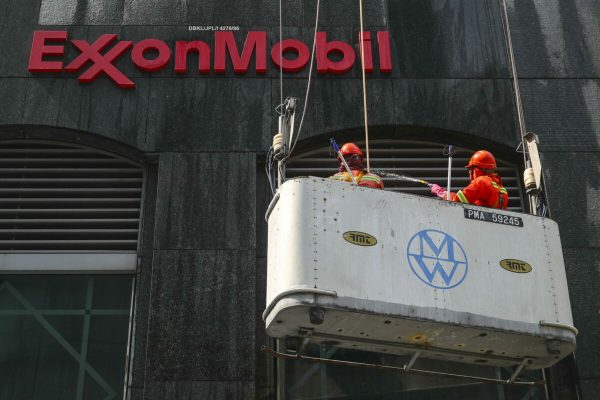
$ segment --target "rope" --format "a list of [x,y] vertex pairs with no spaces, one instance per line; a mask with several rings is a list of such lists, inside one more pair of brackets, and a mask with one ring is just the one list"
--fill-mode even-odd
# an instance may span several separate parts
[[301,118],[300,120],[297,134],[295,136],[294,141],[287,156],[286,157],[286,161],[290,157],[293,151],[300,136],[303,125],[304,120],[307,107],[311,84],[313,67],[314,63],[316,44],[316,39],[318,28],[319,16],[320,4],[320,0],[317,0],[316,6],[315,25],[311,55],[308,79],[306,92],[304,100],[304,104]]
[[506,2],[505,0],[500,0],[502,7],[503,16],[502,21],[503,30],[507,43],[509,60],[510,62],[513,86],[515,95],[515,101],[521,138],[521,143],[523,150],[524,164],[527,165],[527,149],[525,141],[526,128],[522,106],[520,91],[515,60],[509,23]]
[[365,134],[366,150],[367,172],[370,172],[370,156],[369,145],[368,122],[367,100],[366,83],[365,69],[364,60],[364,40],[363,17],[363,5],[362,0],[359,0],[360,29],[360,34],[359,38],[360,44],[361,64],[362,78],[363,104],[364,116]]

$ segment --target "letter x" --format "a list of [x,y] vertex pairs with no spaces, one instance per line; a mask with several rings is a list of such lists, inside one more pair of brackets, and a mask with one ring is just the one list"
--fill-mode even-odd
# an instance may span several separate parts
[[126,88],[133,88],[135,84],[111,63],[123,54],[134,43],[131,41],[120,41],[113,47],[103,55],[99,52],[116,39],[117,34],[104,34],[93,43],[91,44],[83,40],[72,40],[73,45],[81,51],[81,54],[65,67],[66,71],[73,72],[78,71],[88,60],[93,62],[93,65],[81,75],[79,76],[78,81],[87,83],[93,81],[103,72],[116,83],[119,87]]

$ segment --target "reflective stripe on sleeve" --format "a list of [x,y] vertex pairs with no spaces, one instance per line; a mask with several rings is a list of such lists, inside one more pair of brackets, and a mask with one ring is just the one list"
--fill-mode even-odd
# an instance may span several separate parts
[[456,194],[456,195],[460,201],[460,202],[464,203],[469,204],[469,202],[463,192],[459,190]]
[[342,181],[351,181],[351,179],[347,173],[338,173],[330,177],[330,179]]
[[499,194],[500,193],[508,194],[506,189],[503,187],[492,181],[490,182],[495,189],[499,190]]
[[380,183],[381,181],[381,179],[375,176],[371,175],[366,175],[362,176],[361,181],[365,180],[370,181],[377,182],[375,183]]

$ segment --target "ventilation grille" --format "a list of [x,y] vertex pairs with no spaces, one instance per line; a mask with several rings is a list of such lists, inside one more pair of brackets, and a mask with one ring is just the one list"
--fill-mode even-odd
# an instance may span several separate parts
[[0,252],[135,251],[137,246],[143,175],[143,171],[139,166],[128,161],[87,148],[39,142],[1,142],[0,153]]
[[[442,154],[445,145],[419,142],[407,142],[379,140],[372,140],[370,144],[370,163],[371,169],[384,171],[425,180],[445,187],[447,182],[447,174],[448,158]],[[337,171],[338,164],[329,147],[325,147],[301,154],[289,161],[286,167],[286,177],[309,176],[328,177]],[[523,211],[519,174],[516,167],[501,160],[497,160],[499,174],[509,194],[509,211]],[[466,187],[470,181],[464,167],[467,163],[474,150],[456,148],[456,153],[453,158],[452,179],[453,190]],[[382,176],[386,190],[431,196],[429,188],[423,185],[403,181],[397,178]],[[364,150],[364,142],[356,142]]]

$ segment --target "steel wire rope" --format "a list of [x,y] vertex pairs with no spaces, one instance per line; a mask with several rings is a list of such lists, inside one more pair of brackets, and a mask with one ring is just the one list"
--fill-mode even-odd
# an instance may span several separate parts
[[[499,0],[501,5],[502,19],[501,17],[503,31],[507,45],[507,50],[511,69],[512,81],[518,120],[521,139],[521,145],[523,153],[524,167],[527,168],[528,156],[528,151],[525,138],[526,132],[526,127],[521,98],[515,58],[514,53],[507,9],[506,0]],[[540,183],[540,196],[530,195],[529,197],[530,213],[534,208],[538,210],[541,216],[545,216],[549,210],[548,206],[543,202],[546,198],[545,193],[545,187]]]
[[365,58],[364,51],[364,40],[363,17],[363,4],[362,0],[359,0],[359,8],[360,30],[360,34],[359,38],[360,44],[361,66],[360,66],[362,73],[362,80],[363,102],[363,110],[365,129],[366,156],[367,166],[367,172],[370,172],[370,156],[369,145],[368,122],[367,99],[366,81],[364,59]]
[[282,54],[283,56],[282,31],[283,27],[282,20],[282,0],[279,0],[279,56],[279,60],[280,72],[279,76],[280,84],[280,105],[283,104],[283,75]]
[[[280,95],[280,103],[275,109],[276,113],[280,115],[284,115],[283,88],[283,68],[282,61],[283,57],[282,32],[283,28],[282,17],[282,0],[279,0],[279,47],[280,45],[279,54],[279,77],[280,89],[279,87]],[[265,164],[265,170],[270,189],[272,196],[275,192],[275,186],[273,176],[273,164],[275,161],[275,148],[272,144],[267,153]],[[281,172],[278,166],[278,173]]]
[[288,159],[291,155],[296,145],[301,133],[303,125],[306,112],[312,79],[312,74],[314,63],[316,44],[316,40],[318,29],[319,18],[320,4],[320,0],[317,0],[316,7],[315,20],[315,24],[311,54],[311,58],[310,62],[307,86],[301,118],[298,127],[298,131],[295,136],[293,142],[287,155],[284,159],[284,161]]
[[512,42],[511,34],[508,17],[506,2],[505,0],[500,0],[502,7],[502,19],[501,17],[503,31],[507,45],[507,51],[510,63],[513,87],[515,98],[515,103],[517,110],[517,115],[521,139],[521,144],[523,147],[523,154],[525,165],[527,161],[527,153],[525,145],[525,139],[526,129],[520,93],[520,90]]

